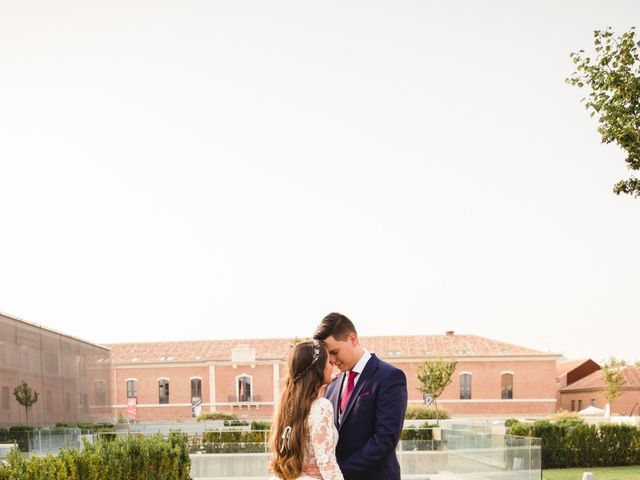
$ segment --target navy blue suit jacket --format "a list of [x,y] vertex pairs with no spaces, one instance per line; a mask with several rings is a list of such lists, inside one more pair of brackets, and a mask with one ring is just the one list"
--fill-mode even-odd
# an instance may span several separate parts
[[337,459],[345,480],[400,480],[400,468],[395,451],[402,430],[407,404],[407,388],[406,377],[403,371],[379,359],[372,354],[357,382],[341,420],[338,425],[338,412],[345,373],[341,374],[329,385],[325,396],[333,403],[334,415],[339,432],[339,438],[336,450]]

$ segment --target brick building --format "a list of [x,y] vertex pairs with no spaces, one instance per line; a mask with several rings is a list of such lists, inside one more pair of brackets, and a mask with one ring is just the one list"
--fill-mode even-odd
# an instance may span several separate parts
[[0,425],[14,425],[26,423],[25,409],[14,398],[13,389],[24,380],[32,389],[39,393],[38,401],[29,409],[29,422],[39,424],[54,424],[58,422],[91,421],[109,421],[113,419],[111,387],[113,383],[109,349],[5,314],[0,314]]
[[[116,414],[135,416],[141,421],[186,419],[199,411],[231,411],[240,418],[271,418],[286,370],[286,358],[291,339],[269,339],[264,340],[226,340],[117,344],[110,345],[115,379],[113,388]],[[403,369],[407,373],[410,404],[423,404],[422,394],[417,390],[416,368],[427,358],[457,359],[458,363],[452,382],[437,402],[454,415],[495,416],[526,415],[546,415],[556,411],[556,362],[560,355],[541,352],[473,335],[457,335],[448,331],[446,335],[412,336],[360,337],[361,344],[371,352]]]
[[[606,386],[599,365],[598,368],[590,373],[581,377],[574,381],[561,387],[559,391],[559,408],[571,411],[579,411],[589,406],[593,406],[604,409],[607,403],[605,395]],[[640,415],[640,368],[633,366],[628,366],[623,369],[625,381],[621,388],[621,395],[611,404],[611,415]]]

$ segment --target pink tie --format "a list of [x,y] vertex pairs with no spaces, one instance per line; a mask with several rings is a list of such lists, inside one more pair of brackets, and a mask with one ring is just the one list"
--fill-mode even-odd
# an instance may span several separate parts
[[359,373],[352,370],[349,371],[347,384],[346,391],[343,395],[341,401],[340,409],[340,413],[344,412],[348,404],[351,395],[354,389],[355,378]]

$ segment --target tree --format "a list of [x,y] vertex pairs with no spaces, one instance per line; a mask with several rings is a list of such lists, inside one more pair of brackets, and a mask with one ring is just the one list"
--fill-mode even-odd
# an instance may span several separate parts
[[27,426],[29,425],[28,418],[28,408],[37,402],[39,393],[35,391],[24,381],[22,381],[21,384],[17,385],[14,389],[13,393],[16,399],[19,404],[25,407],[26,419]]
[[602,377],[606,385],[605,396],[611,407],[613,405],[613,401],[622,394],[621,388],[626,382],[624,374],[624,368],[627,363],[623,360],[618,360],[614,357],[610,357],[608,361],[604,365],[602,369]]
[[[616,143],[624,150],[627,156],[625,160],[630,170],[640,170],[640,41],[636,42],[635,27],[615,38],[610,26],[605,30],[594,30],[595,57],[591,58],[582,50],[570,54],[577,70],[566,80],[569,84],[581,88],[586,88],[589,93],[585,105],[592,117],[597,114],[599,123],[598,129],[603,143]],[[616,194],[625,193],[636,197],[640,196],[640,179],[632,176],[626,180],[622,180],[616,183],[613,190]]]
[[457,365],[457,361],[446,362],[440,358],[434,361],[427,360],[419,366],[417,376],[419,384],[417,388],[420,392],[433,396],[436,413],[436,424],[439,425],[439,420],[437,403],[437,399],[443,392],[446,387],[451,383],[453,374]]

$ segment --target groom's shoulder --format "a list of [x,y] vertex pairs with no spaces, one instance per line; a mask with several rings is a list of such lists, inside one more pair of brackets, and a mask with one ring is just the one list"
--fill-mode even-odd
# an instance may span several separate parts
[[377,370],[379,375],[386,377],[390,375],[397,376],[395,375],[406,377],[406,375],[403,370],[388,362],[386,362],[375,356],[377,363],[378,361],[378,366]]
[[402,372],[404,375],[404,371],[398,367],[394,365],[383,360],[376,356],[375,358],[378,363],[377,367],[379,371],[380,372],[384,374],[397,373]]

